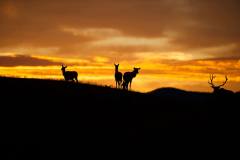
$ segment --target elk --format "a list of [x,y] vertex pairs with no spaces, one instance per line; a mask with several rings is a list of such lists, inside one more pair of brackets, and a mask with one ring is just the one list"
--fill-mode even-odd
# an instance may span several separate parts
[[135,76],[136,78],[136,76],[139,72],[140,68],[136,68],[134,67],[132,72],[125,72],[123,76],[123,80],[124,80],[122,85],[123,89],[124,89],[128,90],[128,86],[129,86],[131,90],[131,86],[132,80]]
[[214,85],[213,80],[217,77],[215,76],[213,75],[214,74],[210,75],[210,81],[207,82],[211,85],[211,86],[213,89],[213,93],[217,94],[222,93],[220,94],[233,93],[232,91],[224,89],[225,88],[221,88],[227,83],[228,79],[226,75],[225,77],[225,81],[220,85]]
[[78,73],[75,71],[66,71],[67,66],[62,65],[62,68],[61,68],[63,76],[64,76],[65,81],[69,81],[69,80],[78,82]]
[[116,88],[120,88],[122,83],[122,73],[118,71],[120,70],[118,70],[119,64],[114,64],[115,68],[115,76]]

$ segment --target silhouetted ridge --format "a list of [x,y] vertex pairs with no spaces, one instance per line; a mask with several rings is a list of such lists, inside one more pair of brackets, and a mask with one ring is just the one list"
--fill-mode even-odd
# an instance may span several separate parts
[[[0,107],[2,115],[2,129],[16,135],[10,136],[6,135],[7,139],[11,139],[17,135],[23,139],[27,143],[31,141],[38,143],[46,143],[50,141],[68,141],[69,136],[73,142],[88,128],[94,129],[92,137],[88,137],[91,139],[101,132],[100,139],[112,141],[112,139],[109,135],[109,131],[116,130],[111,135],[116,138],[122,137],[122,139],[129,141],[142,139],[145,130],[152,128],[206,128],[210,126],[229,126],[229,124],[237,125],[233,122],[239,122],[231,119],[233,113],[239,113],[235,111],[237,105],[235,105],[239,100],[239,93],[236,95],[217,95],[209,93],[190,92],[174,88],[162,88],[146,93],[142,93],[124,90],[103,86],[92,85],[61,80],[47,80],[16,78],[0,78],[0,94],[1,100]],[[215,114],[220,111],[224,114]],[[73,132],[77,135],[73,137]],[[49,137],[50,133],[54,137]]]
[[190,92],[183,90],[175,88],[168,87],[166,88],[162,88],[156,89],[150,92],[148,92],[148,94],[161,95],[179,95],[186,94],[190,94]]

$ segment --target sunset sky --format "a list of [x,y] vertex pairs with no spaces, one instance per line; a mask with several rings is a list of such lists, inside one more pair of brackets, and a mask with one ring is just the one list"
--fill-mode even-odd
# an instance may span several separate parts
[[229,81],[224,88],[240,91],[240,0],[235,0],[0,0],[0,76],[62,79],[60,67],[62,63],[67,64],[69,70],[77,70],[79,74],[79,81],[114,86],[114,63],[120,63],[120,72],[131,71],[133,67],[141,67],[140,73],[133,81],[133,89],[144,92],[163,87],[176,87],[181,89],[197,91],[212,91],[207,82],[210,74],[217,74],[216,83],[221,83],[227,74]]

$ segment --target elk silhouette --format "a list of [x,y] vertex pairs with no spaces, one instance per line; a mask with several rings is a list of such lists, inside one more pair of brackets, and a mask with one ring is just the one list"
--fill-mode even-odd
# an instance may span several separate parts
[[128,86],[129,86],[131,90],[131,86],[132,80],[135,76],[136,78],[136,76],[139,72],[140,68],[136,68],[134,67],[132,72],[125,72],[123,76],[123,80],[124,80],[122,85],[123,89],[124,89],[128,90]]
[[213,89],[213,93],[217,94],[221,94],[234,93],[232,91],[224,89],[225,88],[221,88],[227,83],[228,79],[226,75],[225,77],[225,81],[220,85],[214,85],[213,80],[217,77],[213,75],[213,74],[211,75],[210,76],[210,81],[207,82],[211,85],[211,86]]
[[115,68],[115,76],[116,88],[121,88],[122,82],[122,73],[118,71],[120,70],[118,70],[119,64],[114,64]]
[[61,68],[63,76],[64,76],[65,81],[74,81],[78,82],[78,73],[75,71],[66,71],[67,66],[62,65],[62,68]]

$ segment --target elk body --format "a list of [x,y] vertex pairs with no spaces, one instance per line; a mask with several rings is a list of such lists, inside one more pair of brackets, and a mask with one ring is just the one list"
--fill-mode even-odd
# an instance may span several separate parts
[[123,85],[122,83],[123,89],[124,89],[128,90],[128,86],[129,86],[131,90],[131,86],[132,80],[135,76],[136,78],[136,76],[139,72],[140,68],[136,68],[134,67],[132,72],[125,72],[123,76]]
[[234,93],[232,91],[224,89],[225,88],[221,88],[227,83],[228,79],[226,75],[225,77],[225,81],[220,85],[215,85],[213,82],[213,80],[217,77],[213,75],[210,75],[210,81],[207,82],[211,85],[211,86],[213,90],[213,93],[218,94],[227,94],[231,93],[229,94]]
[[119,64],[114,64],[115,68],[115,76],[116,88],[121,88],[122,82],[122,73],[118,71],[120,70],[118,70]]
[[74,81],[78,82],[78,73],[75,71],[66,71],[67,66],[62,65],[62,68],[61,68],[63,76],[64,76],[65,81]]

